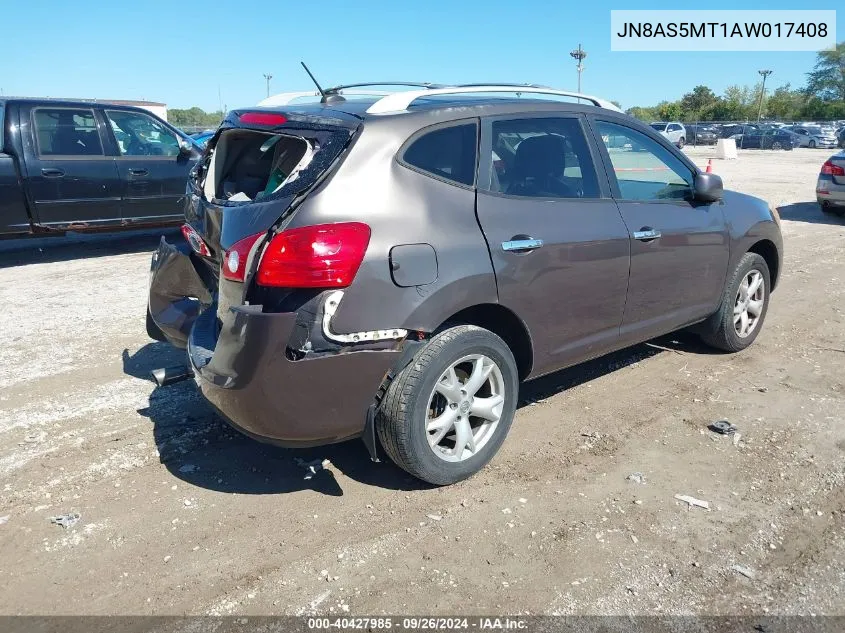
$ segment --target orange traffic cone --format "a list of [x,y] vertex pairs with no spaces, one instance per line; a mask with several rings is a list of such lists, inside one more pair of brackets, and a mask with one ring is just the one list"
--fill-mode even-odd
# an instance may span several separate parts
[[712,173],[712,159],[708,159],[708,162],[705,171],[705,173]]

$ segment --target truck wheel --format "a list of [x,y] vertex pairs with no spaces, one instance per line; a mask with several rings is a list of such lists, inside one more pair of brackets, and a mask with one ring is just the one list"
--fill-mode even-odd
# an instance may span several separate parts
[[479,471],[497,452],[510,428],[516,408],[518,389],[517,367],[512,352],[500,337],[485,329],[470,325],[458,325],[437,333],[407,367],[397,375],[388,388],[377,414],[376,426],[383,449],[397,465],[416,477],[434,485],[448,485],[467,478]]
[[736,352],[744,349],[753,343],[762,328],[769,302],[770,272],[765,260],[758,254],[749,252],[742,257],[733,273],[728,279],[719,310],[706,321],[699,330],[702,340],[709,345],[718,349],[729,352]]

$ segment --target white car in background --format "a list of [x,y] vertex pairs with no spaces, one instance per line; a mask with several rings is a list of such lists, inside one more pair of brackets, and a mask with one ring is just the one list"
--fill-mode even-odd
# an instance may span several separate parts
[[820,148],[835,148],[837,145],[837,139],[832,129],[809,125],[807,126],[794,126],[789,129],[799,136],[800,143],[799,147]]
[[683,148],[687,140],[687,133],[684,125],[679,122],[653,122],[649,124],[652,129],[656,130],[679,148]]

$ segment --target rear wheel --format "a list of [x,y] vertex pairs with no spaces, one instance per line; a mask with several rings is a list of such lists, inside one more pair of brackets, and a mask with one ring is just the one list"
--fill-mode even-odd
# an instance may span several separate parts
[[432,484],[447,485],[470,477],[483,467],[497,452],[509,430],[515,412],[518,390],[516,363],[510,350],[503,340],[488,330],[469,324],[449,328],[435,335],[413,360],[391,383],[381,403],[376,422],[379,438],[385,451],[397,465],[416,477]]
[[814,140],[810,140],[808,144],[808,147],[812,149],[815,149],[816,147],[816,141]]
[[684,137],[680,137],[678,141],[678,148],[680,149],[684,147],[686,142]]
[[771,148],[771,149],[775,150],[779,150],[783,149],[781,142],[777,141],[776,141],[772,143]]
[[704,342],[718,349],[729,352],[736,352],[744,349],[753,343],[761,329],[766,315],[769,301],[770,277],[769,269],[764,258],[755,253],[746,253],[741,259],[726,285],[719,310],[701,325],[700,332]]

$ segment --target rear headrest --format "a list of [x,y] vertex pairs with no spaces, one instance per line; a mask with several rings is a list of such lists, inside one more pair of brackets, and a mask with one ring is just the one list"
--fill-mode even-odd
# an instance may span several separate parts
[[540,177],[551,175],[559,176],[563,173],[565,166],[565,139],[561,136],[549,134],[531,137],[521,140],[516,152],[514,165],[517,177],[531,176]]

